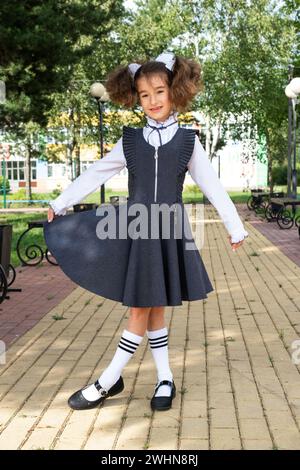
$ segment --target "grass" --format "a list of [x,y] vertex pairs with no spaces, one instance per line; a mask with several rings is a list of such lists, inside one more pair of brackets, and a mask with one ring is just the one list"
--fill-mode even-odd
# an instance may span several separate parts
[[[0,224],[12,224],[13,226],[12,244],[11,259],[11,264],[15,267],[20,266],[20,261],[17,255],[16,249],[17,241],[20,236],[27,228],[27,223],[30,221],[42,220],[46,218],[47,211],[40,213],[4,213],[0,214]],[[22,256],[23,254],[22,246],[28,246],[33,244],[37,244],[41,246],[41,248],[45,250],[46,247],[43,236],[43,230],[40,228],[36,228],[31,230],[25,235],[24,240],[24,245],[22,242],[21,250]],[[27,259],[26,255],[24,258]]]

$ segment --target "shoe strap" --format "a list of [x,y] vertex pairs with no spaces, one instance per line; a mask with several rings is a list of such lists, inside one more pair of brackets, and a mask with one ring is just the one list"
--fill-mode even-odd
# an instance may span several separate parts
[[108,392],[108,391],[101,386],[98,380],[96,380],[96,383],[95,381],[94,385],[102,397],[107,396]]
[[160,386],[165,385],[170,385],[168,386],[173,387],[173,382],[168,380],[164,380],[160,382],[156,385],[155,389],[155,393],[157,391]]

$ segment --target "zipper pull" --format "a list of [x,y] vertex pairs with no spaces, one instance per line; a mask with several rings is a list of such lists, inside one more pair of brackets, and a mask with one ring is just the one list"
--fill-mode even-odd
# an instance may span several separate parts
[[155,147],[155,152],[154,156],[155,162],[155,179],[154,196],[154,201],[156,204],[157,200],[157,182],[158,158],[158,147]]

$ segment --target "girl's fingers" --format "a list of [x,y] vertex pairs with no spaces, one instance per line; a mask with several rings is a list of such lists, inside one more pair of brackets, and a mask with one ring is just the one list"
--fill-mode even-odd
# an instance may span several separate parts
[[48,211],[48,215],[47,219],[48,217],[48,222],[52,222],[52,221],[54,218],[54,213],[53,209],[49,208]]
[[238,247],[240,247],[242,245],[243,241],[240,242],[232,244],[232,248],[234,252]]

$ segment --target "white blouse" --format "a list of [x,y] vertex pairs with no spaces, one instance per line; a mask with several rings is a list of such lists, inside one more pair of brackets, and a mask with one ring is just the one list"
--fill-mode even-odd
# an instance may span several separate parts
[[[231,242],[236,243],[242,240],[249,235],[245,229],[234,204],[221,183],[198,137],[196,135],[193,153],[187,166],[189,174],[215,208],[222,220],[229,234],[232,237]],[[120,172],[126,165],[126,161],[123,150],[122,136],[112,149],[101,159],[92,164],[65,189],[57,198],[50,202],[50,204],[56,215],[65,215],[69,207],[79,203],[88,195],[93,192],[104,183],[112,177]],[[178,113],[174,112],[163,123],[155,120],[146,115],[147,124],[143,129],[143,136],[152,146],[159,146],[164,144],[171,140],[178,128],[177,117]],[[167,128],[159,129],[162,125]]]

